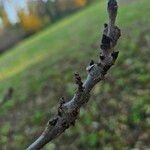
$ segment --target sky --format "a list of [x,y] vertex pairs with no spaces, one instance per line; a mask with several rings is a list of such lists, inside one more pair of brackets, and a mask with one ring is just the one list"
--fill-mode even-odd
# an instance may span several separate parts
[[14,23],[18,22],[19,18],[18,20],[16,9],[14,8],[21,8],[26,9],[27,8],[26,1],[27,0],[3,0],[3,4],[9,19],[11,23]]

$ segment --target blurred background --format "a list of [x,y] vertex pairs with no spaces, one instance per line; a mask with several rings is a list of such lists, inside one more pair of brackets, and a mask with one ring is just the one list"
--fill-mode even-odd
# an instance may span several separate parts
[[[107,0],[0,0],[0,150],[23,150],[35,140],[41,133],[50,117],[56,113],[60,98],[64,96],[67,101],[71,98],[76,90],[76,86],[73,78],[74,72],[79,72],[83,79],[87,76],[85,69],[91,59],[98,60],[99,46],[104,24],[108,20],[106,8]],[[116,50],[120,50],[120,54],[115,66],[110,70],[105,79],[93,89],[90,101],[80,112],[80,116],[75,126],[69,129],[62,135],[43,148],[45,150],[53,150],[57,149],[64,150],[96,149],[109,150],[150,150],[150,88],[150,65],[149,61],[150,53],[150,10],[150,0],[119,0],[119,9],[117,23],[120,27],[122,31],[122,36],[118,43]]]
[[47,26],[74,12],[80,9],[89,4],[92,0],[41,0],[0,0],[0,53],[1,53],[5,51],[9,48],[25,38],[41,30]]

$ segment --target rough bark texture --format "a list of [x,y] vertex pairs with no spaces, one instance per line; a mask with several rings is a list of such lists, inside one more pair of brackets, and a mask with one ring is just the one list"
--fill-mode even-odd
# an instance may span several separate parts
[[104,24],[104,31],[102,39],[100,46],[101,49],[99,61],[98,63],[94,63],[94,61],[91,61],[89,66],[87,67],[87,71],[88,73],[87,78],[83,84],[80,75],[76,73],[75,76],[75,80],[78,87],[77,91],[74,96],[70,101],[66,102],[65,101],[63,97],[61,100],[60,105],[58,109],[58,112],[55,117],[49,120],[47,124],[46,128],[39,138],[32,144],[26,149],[29,150],[38,150],[45,146],[46,144],[63,133],[67,129],[71,126],[75,124],[75,122],[78,117],[80,108],[86,103],[88,102],[90,97],[90,93],[94,86],[103,79],[108,70],[113,66],[118,56],[119,52],[115,52],[114,49],[120,36],[121,35],[120,30],[115,24],[115,22],[117,14],[118,6],[116,0],[109,0],[108,3],[108,8],[107,8],[109,16],[109,22],[108,24]]

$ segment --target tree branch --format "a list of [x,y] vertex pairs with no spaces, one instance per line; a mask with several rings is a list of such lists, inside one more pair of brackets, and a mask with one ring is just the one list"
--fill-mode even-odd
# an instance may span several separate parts
[[58,112],[55,117],[49,120],[47,124],[46,128],[40,137],[32,144],[26,149],[29,150],[38,150],[45,146],[46,144],[61,134],[72,125],[74,125],[76,120],[78,117],[80,108],[86,103],[88,102],[90,97],[90,93],[94,86],[103,79],[108,70],[113,66],[118,56],[119,52],[115,52],[114,49],[121,34],[120,30],[116,25],[115,27],[115,22],[117,14],[118,6],[116,0],[109,0],[108,3],[108,8],[107,8],[109,16],[109,22],[108,24],[104,24],[104,30],[102,39],[100,47],[101,49],[99,62],[98,63],[94,63],[94,61],[91,61],[89,66],[87,67],[87,71],[88,73],[87,78],[84,83],[81,80],[81,78],[79,74],[75,74],[75,79],[76,83],[78,86],[78,88],[74,96],[70,101],[66,102],[65,102],[63,97],[61,100],[60,105],[58,109]]

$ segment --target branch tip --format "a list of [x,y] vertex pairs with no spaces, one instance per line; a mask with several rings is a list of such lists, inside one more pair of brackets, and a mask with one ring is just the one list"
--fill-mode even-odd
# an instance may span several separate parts
[[118,5],[116,0],[109,0],[108,3],[108,11],[112,13],[116,13],[117,9],[118,9]]
[[109,0],[108,3],[108,8],[107,8],[109,16],[110,22],[110,26],[114,26],[116,17],[117,15],[118,5],[116,0]]

